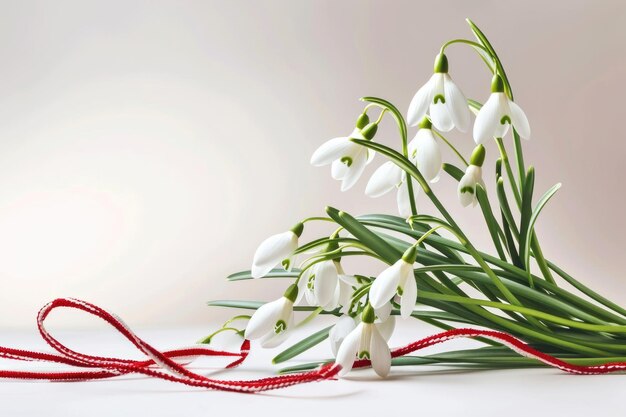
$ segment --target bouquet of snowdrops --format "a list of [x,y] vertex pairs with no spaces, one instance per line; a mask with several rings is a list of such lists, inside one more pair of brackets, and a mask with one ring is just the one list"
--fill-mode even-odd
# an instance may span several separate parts
[[[310,311],[309,321],[321,313],[337,316],[336,323],[293,344],[273,360],[278,363],[294,357],[328,338],[335,358],[289,368],[283,371],[305,370],[334,359],[346,374],[357,359],[369,359],[376,373],[385,377],[392,365],[457,364],[485,367],[541,366],[540,362],[519,356],[500,344],[484,338],[485,347],[425,356],[407,356],[392,360],[387,342],[394,329],[396,317],[416,319],[447,330],[461,325],[507,332],[544,352],[584,366],[626,357],[626,310],[591,290],[544,257],[534,227],[541,210],[561,185],[555,185],[533,203],[534,169],[525,165],[521,138],[530,138],[530,125],[522,108],[514,101],[513,91],[497,53],[479,28],[467,20],[476,40],[456,39],[444,43],[436,57],[433,76],[418,90],[409,106],[406,119],[394,105],[380,98],[364,97],[365,106],[349,136],[332,139],[322,144],[310,158],[314,166],[330,165],[332,177],[341,181],[342,191],[355,185],[376,152],[386,159],[369,180],[365,193],[375,198],[395,190],[399,215],[375,214],[356,217],[328,206],[327,216],[306,218],[285,232],[269,237],[256,249],[251,270],[229,276],[232,281],[256,278],[284,278],[289,283],[282,297],[267,303],[251,301],[211,301],[209,305],[257,310],[251,315],[236,316],[206,339],[207,344],[216,333],[231,330],[266,347],[274,347],[287,340],[294,326],[294,311]],[[476,248],[440,201],[431,186],[444,172],[458,181],[458,201],[463,206],[479,206],[496,252],[490,255]],[[488,99],[483,103],[466,98],[450,76],[446,48],[453,44],[462,44],[474,49],[493,75]],[[340,260],[348,256],[372,257],[389,266],[376,277],[361,271],[345,271]],[[455,128],[464,133],[471,129],[473,112],[475,116],[472,132],[476,147],[467,160],[443,134]],[[378,125],[386,115],[396,122],[401,142],[397,150],[375,142]],[[315,221],[335,223],[330,234],[305,242],[302,238],[306,223]],[[416,211],[416,196],[430,199],[439,213],[427,214]],[[487,162],[496,173],[496,188],[487,186],[481,176]],[[458,158],[458,165],[442,161],[440,145],[449,146]],[[500,154],[495,158],[488,158],[483,143],[494,139]],[[409,127],[417,126],[415,137],[409,142]],[[236,327],[237,320],[248,320],[244,330]],[[514,164],[510,161],[507,146],[514,148]],[[570,292],[559,283],[566,282],[578,291]],[[300,254],[301,262],[295,267],[295,260]]]

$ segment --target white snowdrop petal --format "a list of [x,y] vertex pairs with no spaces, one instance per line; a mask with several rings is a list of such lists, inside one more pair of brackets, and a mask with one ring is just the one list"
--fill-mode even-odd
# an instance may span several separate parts
[[454,123],[446,104],[440,101],[437,104],[431,103],[429,110],[430,117],[434,126],[439,130],[445,132],[451,131],[454,127]]
[[359,323],[345,338],[339,347],[336,357],[335,363],[341,366],[342,368],[339,373],[339,377],[348,373],[352,368],[355,361],[361,338],[362,329],[364,325],[363,323]]
[[406,319],[410,317],[414,309],[417,295],[417,286],[412,272],[411,276],[407,279],[403,288],[403,293],[401,299],[401,317]]
[[473,136],[476,143],[480,144],[485,142],[493,137],[497,128],[500,123],[499,110],[499,100],[497,95],[498,93],[492,93],[487,101],[480,110],[476,118],[473,129]]
[[330,140],[322,144],[313,154],[311,158],[310,163],[315,166],[321,166],[329,164],[335,160],[341,158],[347,154],[351,147],[356,146],[346,137],[339,137]]
[[446,99],[446,105],[454,124],[459,131],[463,132],[467,132],[471,122],[470,113],[466,98],[464,95],[448,74],[444,74],[444,88]]
[[298,237],[291,231],[286,232],[271,236],[263,241],[256,250],[251,269],[251,275],[255,278],[259,278],[266,275],[269,271],[277,265],[283,260],[287,258],[297,249],[298,243]]
[[279,333],[278,334],[272,331],[262,338],[260,342],[261,346],[268,349],[273,348],[281,344],[286,341],[289,336],[290,330],[293,325],[293,314],[286,320],[287,330]]
[[[408,190],[407,184],[403,182],[400,186],[397,191],[397,201],[398,211],[400,216],[406,218],[412,215],[410,200],[410,196]],[[417,188],[413,187],[414,195]]]
[[315,296],[319,304],[323,306],[331,302],[337,288],[338,275],[337,270],[333,261],[329,260],[318,264],[316,269],[315,276],[314,290]]
[[402,171],[395,163],[388,161],[379,167],[372,175],[366,187],[365,194],[371,197],[379,197],[394,189],[402,180]]
[[330,329],[329,334],[329,339],[333,356],[337,355],[339,347],[350,332],[356,328],[356,324],[355,320],[351,317],[346,315],[342,315],[338,320],[334,326]]
[[418,168],[426,180],[432,182],[436,181],[439,177],[442,165],[442,159],[439,146],[433,135],[432,130],[428,129],[420,129],[416,136],[417,145],[416,162]]
[[432,88],[437,74],[433,74],[427,83],[422,86],[417,92],[410,103],[407,115],[407,122],[409,126],[417,125],[425,115],[432,99]]
[[391,353],[386,341],[375,326],[372,330],[370,345],[370,351],[372,367],[379,376],[385,377],[389,374],[391,363]]
[[387,302],[380,307],[379,308],[375,308],[375,313],[377,317],[380,322],[385,322],[391,316],[392,306],[391,302]]
[[350,167],[347,173],[343,178],[341,187],[341,191],[346,191],[352,187],[358,180],[362,174],[365,168],[367,160],[367,153],[365,149],[362,149],[354,158]]
[[379,331],[381,335],[387,342],[391,337],[395,329],[396,321],[395,316],[390,316],[385,320],[375,324]]
[[339,159],[337,159],[332,162],[331,167],[331,177],[336,180],[342,180],[348,172],[349,168],[346,164]]
[[260,338],[271,332],[273,333],[274,326],[280,315],[285,301],[285,299],[281,297],[281,298],[263,305],[256,310],[250,319],[245,330],[245,338],[252,340]]
[[513,101],[509,101],[509,106],[511,114],[513,125],[521,137],[525,139],[530,139],[530,126],[527,118],[523,110]]
[[400,281],[401,275],[400,275],[402,264],[405,262],[401,259],[396,262],[396,263],[382,271],[374,281],[369,291],[370,303],[374,309],[378,309],[388,302],[396,294],[398,285]]

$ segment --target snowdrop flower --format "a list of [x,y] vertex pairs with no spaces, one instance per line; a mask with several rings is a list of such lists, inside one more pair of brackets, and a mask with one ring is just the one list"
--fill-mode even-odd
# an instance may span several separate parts
[[[407,177],[404,171],[391,161],[387,161],[374,172],[366,187],[365,194],[372,198],[376,198],[384,195],[394,189],[397,189],[397,205],[400,216],[404,217],[408,217],[412,214],[411,210],[410,199],[406,182]],[[419,187],[413,187],[414,194],[418,192]]]
[[417,294],[417,287],[413,271],[413,265],[416,259],[417,251],[416,246],[412,246],[403,254],[402,258],[379,274],[372,284],[369,292],[370,302],[373,308],[377,309],[388,303],[390,299],[396,295],[400,295],[401,317],[406,318],[410,317],[415,305]]
[[470,114],[466,98],[448,74],[448,60],[444,54],[438,54],[435,60],[434,73],[427,83],[420,88],[411,101],[407,116],[408,124],[412,126],[417,125],[428,112],[437,130],[448,132],[455,127],[465,133],[470,127]]
[[504,91],[504,84],[502,78],[496,73],[492,79],[491,90],[491,94],[487,101],[478,112],[473,129],[473,134],[475,142],[480,144],[493,137],[500,138],[504,136],[508,131],[511,124],[515,128],[521,137],[529,140],[530,134],[530,128],[528,120],[524,112],[517,104],[510,100]]
[[329,334],[329,339],[333,355],[336,356],[338,352],[340,346],[349,333],[355,329],[357,325],[355,319],[347,315],[342,315],[338,320],[334,326],[330,329]]
[[351,139],[371,140],[375,135],[378,126],[376,122],[367,124],[368,118],[366,114],[362,114],[357,121],[357,125],[353,132],[348,136],[331,139],[320,146],[314,153],[311,158],[310,163],[315,166],[323,166],[331,164],[331,174],[334,179],[342,181],[341,190],[345,191],[351,188],[355,184],[362,174],[366,165],[372,160],[374,153],[366,148],[351,141]]
[[482,167],[485,157],[485,149],[483,145],[478,145],[474,150],[470,159],[470,164],[467,168],[465,173],[459,182],[458,189],[458,195],[462,206],[466,207],[470,205],[475,206],[478,201],[476,194],[476,185],[479,184],[485,189],[485,185],[482,176]]
[[333,260],[327,260],[313,265],[305,274],[299,283],[301,289],[303,289],[306,300],[309,305],[320,305],[326,310],[331,310],[335,308],[338,301],[334,300],[339,282],[339,275],[336,264]]
[[345,338],[339,347],[336,357],[335,363],[342,367],[339,373],[341,377],[351,370],[356,359],[369,359],[375,372],[381,377],[385,377],[389,372],[391,364],[391,354],[387,342],[380,332],[377,324],[375,324],[375,312],[371,305],[367,305],[364,310],[362,316],[362,320]]
[[432,123],[428,118],[424,117],[419,124],[419,129],[415,137],[408,145],[409,157],[416,165],[426,180],[433,183],[438,181],[442,165],[442,159],[440,149],[432,131]]
[[[338,320],[334,326],[329,330],[329,339],[334,357],[335,355],[336,357],[340,346],[351,331],[352,331],[356,328],[358,321],[354,318],[348,315],[343,315]],[[395,316],[386,315],[386,317],[382,318],[378,310],[374,310],[377,317],[375,324],[382,337],[388,342],[395,328]],[[391,313],[391,304],[388,302],[388,312]]]
[[271,236],[262,242],[257,249],[254,256],[251,271],[252,278],[260,278],[266,275],[276,266],[281,262],[287,270],[291,264],[290,257],[298,246],[298,239],[302,234],[304,227],[303,223],[299,223],[290,230],[286,232]]
[[245,330],[245,338],[251,340],[260,339],[262,347],[269,348],[277,346],[283,342],[288,337],[288,332],[293,326],[294,319],[293,306],[298,294],[298,287],[293,283],[285,292],[281,298],[263,305],[257,309],[250,319]]

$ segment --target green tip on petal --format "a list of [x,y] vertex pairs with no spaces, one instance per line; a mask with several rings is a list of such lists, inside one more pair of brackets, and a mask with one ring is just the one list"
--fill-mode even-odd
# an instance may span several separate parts
[[472,153],[470,160],[470,164],[475,166],[482,167],[483,164],[485,159],[486,152],[485,147],[481,144],[476,147]]
[[300,237],[302,235],[304,228],[304,224],[300,222],[301,223],[298,223],[293,227],[290,229],[297,237]]
[[445,54],[438,54],[435,59],[434,66],[434,72],[437,73],[447,73],[448,71],[448,60]]
[[504,92],[504,83],[501,76],[497,73],[493,76],[491,84],[491,92],[494,93],[499,93]]
[[298,293],[298,288],[296,284],[291,284],[287,289],[284,294],[284,297],[293,302],[297,299]]
[[362,129],[367,126],[367,125],[370,121],[369,116],[364,112],[358,116],[356,123],[356,127],[359,129]]
[[378,127],[378,123],[369,123],[368,125],[364,127],[361,131],[361,133],[367,140],[371,140],[375,135],[377,131]]
[[414,246],[410,246],[404,253],[402,257],[403,261],[404,261],[412,265],[415,261],[417,256],[417,248]]
[[363,311],[361,318],[363,323],[367,323],[370,324],[374,323],[376,317],[374,308],[368,303],[364,310]]
[[432,122],[425,116],[420,122],[418,126],[421,129],[431,129],[432,127]]

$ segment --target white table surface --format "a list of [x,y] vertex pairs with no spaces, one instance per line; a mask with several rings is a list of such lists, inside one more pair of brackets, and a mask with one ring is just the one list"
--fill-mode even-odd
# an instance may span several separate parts
[[[252,416],[279,415],[310,416],[337,415],[362,416],[404,413],[414,416],[603,416],[623,415],[623,398],[626,391],[626,375],[582,376],[569,375],[554,369],[532,369],[487,371],[424,366],[393,368],[390,376],[382,381],[370,370],[356,371],[343,380],[308,384],[252,395],[208,391],[139,376],[126,376],[102,381],[71,383],[28,382],[11,380],[0,381],[0,417],[24,416],[165,416],[206,415]],[[104,327],[100,330],[55,331],[55,335],[68,346],[86,353],[141,358],[128,344]],[[231,379],[256,378],[270,375],[280,367],[271,365],[270,359],[278,351],[268,351],[254,345],[252,353],[244,365],[235,370],[217,371],[218,360],[198,362],[192,368],[198,372]],[[207,333],[208,326],[171,329],[143,329],[136,332],[154,346],[163,349],[190,344]],[[35,331],[6,331],[0,331],[0,345],[42,350],[46,347]],[[435,329],[416,323],[401,323],[392,340],[393,346],[434,333]],[[59,366],[0,360],[0,369],[59,369]],[[306,361],[330,357],[329,345],[325,342],[301,356]],[[428,348],[424,353],[463,348],[478,344],[472,341],[453,341],[446,345]]]

